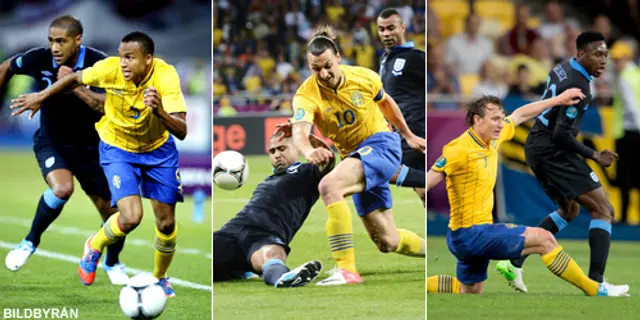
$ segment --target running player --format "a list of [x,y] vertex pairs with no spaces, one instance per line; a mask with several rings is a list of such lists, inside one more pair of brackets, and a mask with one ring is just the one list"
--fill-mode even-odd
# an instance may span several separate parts
[[[554,234],[560,231],[579,214],[580,205],[590,212],[592,219],[589,228],[589,243],[591,250],[589,278],[602,283],[610,246],[611,224],[614,215],[612,206],[597,176],[586,163],[584,159],[591,159],[604,167],[609,167],[618,155],[608,150],[597,152],[577,140],[583,115],[588,108],[592,98],[590,88],[591,77],[599,77],[605,69],[608,55],[607,45],[603,36],[596,32],[584,32],[578,36],[576,43],[578,51],[577,57],[554,67],[549,73],[546,90],[543,98],[553,97],[572,87],[580,88],[587,97],[577,105],[555,107],[547,110],[538,117],[525,143],[526,160],[546,193],[561,208],[548,215],[538,226]],[[522,278],[522,265],[527,257],[500,262],[497,268],[517,291],[528,292]]]
[[338,285],[359,283],[363,282],[355,266],[355,254],[353,244],[351,212],[345,200],[346,196],[352,195],[358,213],[370,236],[381,252],[394,252],[411,256],[425,257],[425,241],[412,231],[396,229],[391,209],[392,199],[388,181],[400,167],[401,151],[399,134],[390,132],[385,118],[391,122],[411,147],[424,152],[425,141],[413,134],[404,121],[402,114],[394,100],[384,92],[380,78],[375,72],[365,68],[340,65],[340,54],[334,39],[333,30],[327,26],[320,26],[315,32],[307,47],[307,58],[313,74],[301,85],[293,99],[294,116],[292,120],[294,144],[311,163],[324,164],[334,157],[332,152],[324,148],[313,147],[308,138],[314,123],[325,136],[333,141],[343,159],[337,167],[323,178],[319,185],[319,190],[328,214],[326,228],[333,257],[337,264],[330,277],[318,283],[318,285]]
[[[17,271],[24,265],[40,244],[42,235],[58,216],[74,191],[74,175],[78,180],[82,188],[98,210],[104,222],[117,211],[109,205],[111,197],[107,181],[99,164],[98,146],[99,138],[94,125],[103,116],[101,110],[104,103],[104,91],[79,86],[73,89],[71,94],[57,94],[43,105],[39,128],[34,134],[34,151],[44,179],[49,187],[40,198],[32,224],[28,234],[5,258],[5,266],[12,271]],[[48,35],[49,47],[34,48],[10,58],[0,65],[0,87],[9,82],[14,74],[27,75],[34,78],[40,90],[45,89],[63,75],[89,67],[98,61],[107,58],[105,54],[95,49],[82,45],[83,27],[80,21],[69,15],[57,17],[50,23]],[[103,266],[113,284],[121,285],[126,283],[128,278],[118,258],[124,244],[124,238],[108,247],[105,262]]]
[[513,138],[516,126],[555,106],[570,106],[580,102],[585,96],[580,89],[568,89],[560,95],[521,107],[505,118],[502,102],[499,98],[488,96],[477,99],[470,103],[466,118],[469,129],[444,147],[442,155],[427,174],[427,191],[445,179],[451,209],[447,242],[449,249],[457,258],[456,278],[442,275],[429,277],[427,283],[427,292],[468,293],[481,293],[487,276],[487,270],[490,260],[520,257],[527,254],[540,254],[543,262],[552,273],[569,282],[590,296],[620,296],[627,295],[629,287],[625,285],[617,286],[605,282],[599,283],[588,278],[576,263],[558,244],[551,233],[541,228],[510,224],[492,224],[493,194],[498,166],[498,149],[502,143]]
[[109,218],[98,232],[86,241],[84,254],[78,269],[79,275],[84,285],[91,285],[95,278],[96,267],[105,246],[117,241],[135,229],[140,222],[143,214],[140,192],[151,201],[156,219],[156,236],[153,274],[160,282],[168,296],[175,296],[166,274],[175,253],[177,228],[175,222],[175,207],[177,202],[183,202],[183,197],[178,164],[178,153],[173,136],[183,140],[187,134],[185,102],[180,87],[180,81],[175,68],[164,61],[154,57],[154,42],[149,36],[141,32],[132,32],[124,37],[119,46],[119,57],[110,57],[97,63],[92,67],[64,77],[43,91],[34,94],[24,95],[14,100],[13,109],[17,109],[15,115],[31,109],[31,114],[37,112],[42,102],[69,87],[77,84],[96,86],[107,90],[104,111],[105,115],[96,126],[100,139],[100,162],[107,178],[112,196],[112,205],[117,205],[120,211]]
[[[238,278],[248,272],[255,272],[262,275],[265,283],[277,288],[302,286],[312,281],[322,270],[322,263],[316,260],[308,262],[292,271],[284,264],[290,251],[289,244],[306,219],[319,196],[318,185],[323,177],[333,169],[334,161],[330,162],[322,169],[313,164],[302,164],[298,162],[299,152],[292,144],[291,127],[287,125],[286,129],[280,128],[282,139],[275,135],[271,137],[268,148],[269,156],[274,173],[257,186],[251,199],[238,214],[213,235],[213,281],[223,281]],[[329,149],[326,144],[314,136],[309,136],[312,145]]]
[[[425,138],[425,52],[414,47],[414,43],[405,41],[405,26],[399,13],[394,9],[384,9],[377,18],[378,35],[385,47],[385,52],[381,59],[379,73],[381,77],[384,89],[397,103],[400,108],[410,130],[419,137]],[[402,151],[402,166],[390,181],[398,186],[413,187],[425,205],[425,153],[410,147],[405,139],[401,139]]]

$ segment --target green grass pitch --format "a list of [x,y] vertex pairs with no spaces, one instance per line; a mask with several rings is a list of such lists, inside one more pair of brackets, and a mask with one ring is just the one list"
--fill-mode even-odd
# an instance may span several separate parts
[[[352,320],[395,319],[424,319],[425,306],[424,275],[424,259],[406,257],[395,254],[385,254],[379,253],[360,222],[352,203],[349,199],[352,209],[357,266],[365,282],[359,285],[330,287],[319,287],[312,283],[304,287],[289,289],[275,289],[264,284],[261,279],[214,283],[214,319],[348,319]],[[326,214],[321,199],[312,210],[304,226],[296,235],[291,245],[292,251],[286,262],[292,268],[310,260],[317,259],[323,262],[325,271],[334,267],[325,230]],[[238,212],[251,196],[255,186],[271,173],[271,167],[267,156],[249,157],[250,175],[248,182],[240,189],[233,191],[226,191],[214,188],[214,230],[218,229]],[[392,186],[394,201],[394,213],[397,227],[411,229],[423,237],[425,233],[425,221],[424,208],[413,190]],[[317,279],[323,279],[327,275],[323,272]]]
[[[631,297],[587,297],[578,289],[552,274],[541,261],[539,255],[530,256],[525,263],[523,276],[529,292],[525,294],[515,292],[495,270],[496,261],[492,261],[489,266],[487,281],[482,295],[462,295],[428,294],[427,299],[427,319],[488,319],[492,320],[537,319],[613,319],[617,320],[638,319],[640,315],[638,265],[640,265],[640,245],[636,242],[612,242],[605,277],[613,284],[629,284]],[[449,252],[444,237],[429,237],[427,241],[427,275],[444,274],[455,275],[456,265],[455,257]],[[558,240],[568,254],[574,258],[583,271],[588,272],[590,251],[588,240]]]
[[[0,308],[78,308],[79,319],[126,319],[118,305],[119,287],[111,285],[104,271],[100,267],[94,284],[86,288],[77,277],[77,264],[72,261],[80,258],[86,238],[97,231],[101,223],[98,213],[76,182],[74,194],[65,207],[60,217],[44,234],[39,249],[19,272],[12,272],[4,267],[4,258],[11,248],[26,236],[40,196],[46,187],[32,152],[26,151],[13,152],[3,151],[0,155],[0,202],[2,206],[0,213],[0,223],[4,229],[0,234],[0,255],[2,262],[0,269]],[[192,199],[186,199],[185,203],[177,204],[178,242],[177,252],[169,271],[169,276],[205,287],[211,286],[211,221],[208,213],[204,222],[197,224],[191,220],[192,208]],[[129,235],[120,260],[131,268],[148,272],[153,271],[153,259],[154,223],[153,214],[148,200],[144,200],[144,217],[140,226]],[[178,297],[169,300],[161,319],[211,319],[211,293],[205,289],[194,289],[173,283]],[[209,199],[204,208],[211,208]]]

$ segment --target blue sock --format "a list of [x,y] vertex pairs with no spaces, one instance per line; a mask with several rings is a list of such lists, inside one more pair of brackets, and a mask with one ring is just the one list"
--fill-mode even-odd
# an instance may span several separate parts
[[612,227],[610,223],[603,220],[595,219],[591,221],[589,228],[589,244],[591,252],[590,259],[589,278],[597,282],[602,282],[603,280],[610,247],[611,233]]
[[34,247],[38,246],[41,240],[41,236],[44,232],[53,222],[58,217],[64,206],[67,200],[60,199],[56,197],[50,188],[44,192],[39,201],[35,216],[32,222],[31,228],[26,238],[33,243]]
[[283,261],[279,259],[274,258],[269,260],[263,265],[262,270],[263,278],[265,283],[269,285],[274,286],[279,278],[285,273],[289,271],[289,268],[285,265]]
[[565,228],[568,224],[569,223],[556,212],[558,211],[553,211],[549,216],[555,225],[557,229],[557,232],[556,230],[545,228],[541,223],[541,227],[542,227],[548,230],[554,234],[560,231]]

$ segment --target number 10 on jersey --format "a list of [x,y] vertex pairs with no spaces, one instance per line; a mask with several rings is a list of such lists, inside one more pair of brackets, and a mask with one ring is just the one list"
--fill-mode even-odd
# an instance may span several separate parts
[[355,113],[351,110],[347,110],[342,113],[342,115],[340,112],[336,112],[333,114],[337,117],[338,127],[339,128],[340,128],[344,126],[343,122],[349,125],[353,124],[355,121]]

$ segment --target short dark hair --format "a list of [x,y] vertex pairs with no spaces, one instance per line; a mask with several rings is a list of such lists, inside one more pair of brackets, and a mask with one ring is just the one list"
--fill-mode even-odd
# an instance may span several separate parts
[[142,48],[144,54],[149,54],[153,55],[155,50],[153,41],[151,37],[145,33],[139,31],[135,31],[128,34],[122,38],[121,42],[123,43],[132,42],[136,42],[140,44]]
[[387,8],[382,11],[381,12],[378,17],[383,18],[381,19],[386,19],[392,16],[396,15],[400,17],[400,21],[402,24],[402,17],[398,11],[396,9],[392,8]]
[[529,71],[529,69],[526,64],[519,64],[517,67],[517,71],[518,73],[522,71]]
[[478,115],[481,117],[485,117],[486,108],[488,104],[493,104],[497,106],[502,110],[504,110],[504,106],[502,100],[496,96],[486,95],[482,95],[484,96],[475,99],[470,102],[467,107],[467,111],[465,120],[466,124],[470,127],[475,124],[474,115]]
[[603,35],[599,32],[591,31],[587,31],[578,35],[577,39],[576,40],[576,48],[579,50],[584,50],[586,46],[590,43],[600,41],[605,41],[605,39]]
[[328,49],[332,50],[335,55],[339,53],[338,47],[335,41],[336,36],[333,30],[329,25],[323,25],[316,28],[313,33],[313,36],[309,43],[307,47],[307,51],[315,56],[319,56],[325,52]]
[[78,35],[83,35],[83,27],[81,22],[77,19],[70,15],[64,15],[56,18],[51,22],[49,28],[58,28],[65,29],[68,35],[74,37]]

